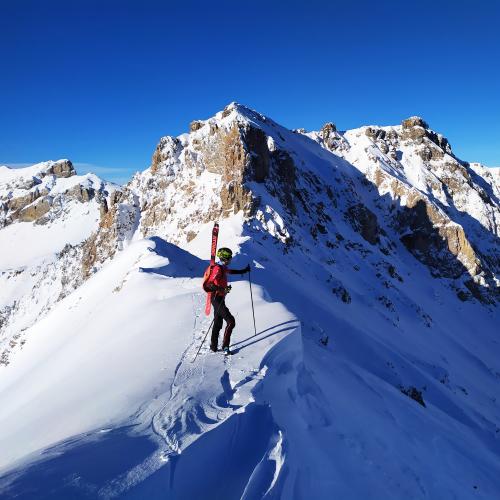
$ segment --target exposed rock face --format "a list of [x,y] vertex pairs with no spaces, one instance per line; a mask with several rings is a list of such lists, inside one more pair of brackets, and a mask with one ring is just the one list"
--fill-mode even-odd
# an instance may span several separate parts
[[449,144],[448,140],[440,134],[438,134],[431,130],[428,130],[426,135],[430,141],[441,149],[443,154],[437,157],[438,159],[442,158],[445,153],[452,154],[451,146]]
[[[173,207],[179,208],[193,206],[193,202],[196,197],[206,197],[202,187],[196,185],[196,178],[204,172],[220,176],[221,186],[218,192],[211,192],[209,196],[210,203],[205,214],[195,214],[200,222],[219,217],[224,213],[235,212],[242,210],[249,211],[251,204],[251,198],[243,183],[248,173],[248,158],[239,126],[235,123],[227,129],[211,122],[205,127],[202,121],[191,127],[193,135],[185,144],[175,138],[167,137],[162,138],[154,154],[149,176],[135,179],[131,184],[140,195],[147,189],[152,196],[142,196],[141,205],[143,211],[141,227],[144,235],[152,234],[153,229],[169,223]],[[189,218],[175,223],[187,227],[190,223]],[[198,133],[202,128],[205,133],[201,137]]]
[[60,160],[55,162],[49,171],[51,173],[57,177],[67,178],[76,175],[76,172],[71,161],[67,160]]
[[99,228],[84,242],[83,247],[82,267],[81,267],[83,279],[87,279],[92,274],[105,262],[113,257],[118,250],[122,248],[123,242],[130,239],[138,222],[137,200],[131,192],[124,188],[123,190],[114,192],[110,199],[109,208],[100,212]]
[[270,152],[268,148],[266,134],[260,129],[252,127],[248,127],[248,129],[243,131],[243,138],[245,143],[246,149],[249,153],[249,164],[252,178],[257,182],[261,183],[265,181],[269,174],[270,164]]
[[440,210],[426,197],[413,188],[390,176],[381,169],[377,169],[374,173],[372,180],[378,188],[384,191],[390,186],[390,190],[397,200],[405,199],[405,205],[397,212],[394,220],[395,226],[401,234],[401,240],[413,255],[431,268],[436,275],[452,278],[457,278],[466,272],[473,276],[479,275],[482,271],[480,260],[477,253],[468,239],[462,226],[453,222],[444,211]]
[[426,129],[421,126],[415,126],[410,128],[404,128],[401,136],[403,140],[410,140],[419,143],[421,143],[426,135],[427,134]]
[[10,211],[17,212],[21,210],[25,207],[33,202],[41,196],[40,190],[36,189],[31,191],[27,195],[22,195],[16,198],[7,199],[4,203],[4,207],[5,211]]
[[169,136],[161,138],[159,143],[153,155],[152,160],[151,171],[154,175],[158,170],[162,162],[166,162],[168,160],[175,160],[176,156],[182,149],[180,142],[178,139]]
[[[180,229],[188,228],[194,220],[198,225],[242,210],[247,217],[254,213],[258,204],[258,197],[253,197],[247,183],[254,182],[264,185],[275,193],[288,211],[293,212],[295,207],[291,193],[295,188],[296,170],[293,158],[286,150],[277,148],[265,131],[251,122],[240,118],[237,105],[230,105],[214,119],[205,122],[197,121],[191,124],[189,135],[181,140],[169,137],[162,138],[153,156],[152,166],[147,174],[136,177],[130,187],[138,194],[142,211],[141,230],[145,236],[160,230],[160,234],[173,224]],[[216,185],[202,185],[196,180],[201,176],[215,175]],[[206,200],[203,212],[193,211],[197,199]],[[187,217],[179,221],[175,214],[181,209],[185,210]],[[186,231],[186,240],[188,231],[192,239],[193,230]]]
[[67,191],[66,194],[82,203],[88,202],[94,198],[95,194],[95,189],[90,187],[85,187],[81,185],[77,185]]
[[47,213],[51,209],[51,205],[48,199],[42,199],[35,203],[34,203],[20,210],[17,215],[18,220],[22,222],[30,222],[35,221],[40,218]]
[[428,125],[421,117],[411,117],[402,121],[402,126],[401,139],[414,142],[414,143],[423,146],[416,152],[424,161],[437,160],[442,159],[445,154],[452,154],[451,148],[447,139],[441,135],[429,129]]
[[192,121],[190,125],[190,132],[194,132],[198,130],[203,126],[203,122],[194,120],[196,121]]
[[348,219],[354,228],[354,229],[358,231],[366,241],[373,245],[379,243],[380,228],[375,214],[362,204],[357,204],[348,208],[347,213]]
[[349,149],[349,145],[342,136],[337,130],[336,126],[331,122],[329,122],[324,125],[319,133],[319,135],[323,141],[324,147],[330,151],[334,152],[338,150],[345,150]]
[[84,278],[88,278],[95,270],[96,264],[101,264],[106,260],[113,257],[116,251],[117,229],[116,225],[117,217],[116,208],[104,214],[101,218],[98,231],[92,234],[92,236],[85,242],[82,261],[82,273]]
[[[491,182],[484,182],[485,177],[476,177],[474,171],[454,156],[446,138],[430,129],[421,118],[413,117],[404,121],[401,127],[370,127],[363,129],[365,135],[373,141],[372,146],[366,149],[367,162],[362,166],[356,158],[353,162],[377,188],[380,195],[391,198],[391,211],[395,206],[399,209],[391,213],[392,224],[400,234],[401,241],[414,256],[429,267],[434,275],[464,282],[467,275],[482,291],[491,296],[496,294],[500,264],[498,253],[491,251],[498,244],[500,221],[500,214],[498,202],[498,188]],[[414,164],[414,157],[421,157],[422,167]],[[419,181],[418,188],[413,184],[417,168]]]
[[475,277],[481,270],[477,257],[472,247],[466,238],[462,227],[456,224],[452,224],[447,217],[437,211],[432,205],[428,204],[422,199],[415,197],[398,216],[399,229],[403,233],[401,240],[412,254],[431,268],[435,275],[451,278],[459,278],[464,272],[468,272]]
[[388,155],[389,159],[395,160],[397,159],[398,133],[394,130],[386,130],[381,128],[371,127],[366,127],[365,131],[365,135],[374,141],[379,150],[384,154]]
[[402,121],[402,126],[403,130],[407,129],[405,130],[411,129],[415,127],[420,127],[425,129],[429,128],[428,124],[420,117],[416,116],[412,116],[412,117],[406,119]]
[[58,210],[62,204],[56,202],[62,198],[67,199],[75,199],[82,203],[88,202],[97,194],[94,187],[76,182],[63,193],[57,191],[56,195],[52,195],[52,190],[57,186],[57,179],[75,177],[76,173],[72,163],[68,160],[60,160],[56,162],[47,162],[31,167],[32,175],[26,175],[12,176],[10,181],[0,186],[0,202],[3,213],[0,213],[0,227],[4,227],[17,221],[45,223],[49,214],[54,208]]
[[331,122],[326,122],[323,126],[321,130],[321,134],[322,134],[324,140],[328,140],[336,131],[337,133],[337,129],[335,124]]

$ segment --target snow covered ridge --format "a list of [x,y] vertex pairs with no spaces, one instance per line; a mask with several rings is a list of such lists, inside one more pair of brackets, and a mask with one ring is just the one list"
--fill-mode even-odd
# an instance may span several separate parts
[[[114,184],[103,181],[93,174],[78,176],[69,160],[59,160],[40,163],[20,170],[0,167],[0,364],[4,365],[9,362],[10,354],[25,342],[24,332],[56,303],[79,286],[92,273],[99,250],[95,250],[94,235],[110,216],[117,202],[123,195],[123,190]],[[114,240],[107,243],[110,247],[115,244]],[[108,247],[107,256],[113,254]]]
[[106,183],[94,175],[77,176],[72,163],[68,160],[59,160],[40,163],[27,168],[13,169],[6,167],[0,167],[0,227],[4,227],[17,221],[22,222],[35,222],[43,225],[56,218],[61,195],[82,202],[87,202],[95,197],[99,204],[105,206],[107,197],[116,191],[116,186],[110,183]]

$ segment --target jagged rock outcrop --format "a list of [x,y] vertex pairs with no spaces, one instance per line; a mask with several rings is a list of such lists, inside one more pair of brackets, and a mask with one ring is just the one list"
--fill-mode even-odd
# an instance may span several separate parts
[[130,191],[125,188],[120,191],[115,191],[109,199],[109,206],[107,202],[101,207],[99,224],[98,229],[83,243],[83,254],[81,264],[82,275],[85,280],[100,268],[104,262],[114,257],[117,251],[123,248],[124,241],[130,240],[137,225],[139,216],[137,199]]
[[402,121],[402,123],[401,123],[403,131],[410,130],[411,130],[416,127],[419,127],[424,129],[428,129],[429,125],[422,118],[418,116],[412,116]]
[[90,202],[94,197],[96,193],[95,189],[92,187],[86,187],[79,184],[68,190],[65,194],[69,197],[77,200],[82,203]]
[[379,243],[380,239],[379,237],[380,233],[380,229],[376,215],[361,203],[348,207],[346,214],[348,219],[355,230],[359,232],[364,239],[373,245]]
[[[389,175],[382,168],[377,168],[370,178],[381,192],[390,193],[394,200],[402,204],[393,217],[394,225],[401,235],[401,240],[414,256],[431,267],[433,271],[439,275],[456,278],[467,272],[473,276],[477,276],[481,271],[480,261],[472,245],[468,240],[463,228],[459,224],[453,223],[447,214],[434,205],[426,196],[412,187]],[[461,262],[462,266],[457,266],[457,262]]]
[[480,261],[466,237],[463,228],[457,224],[453,224],[448,218],[422,199],[416,196],[398,213],[397,220],[401,234],[401,240],[412,254],[431,268],[435,275],[453,278],[458,278],[468,271],[472,276],[476,276],[481,272]]
[[66,178],[76,175],[76,171],[71,161],[67,160],[59,160],[50,167],[49,172],[57,177]]
[[349,144],[337,130],[336,126],[332,122],[328,122],[324,124],[319,133],[319,136],[322,140],[323,144],[325,148],[332,152],[345,150],[349,149]]
[[368,139],[361,154],[359,149],[354,153],[342,155],[357,167],[376,188],[389,208],[388,222],[399,232],[401,240],[409,251],[436,275],[458,280],[463,284],[468,280],[476,284],[483,293],[490,296],[497,294],[500,263],[498,254],[493,249],[498,245],[500,216],[498,201],[498,186],[488,177],[477,176],[467,163],[461,161],[454,156],[446,138],[430,129],[427,123],[419,117],[412,117],[403,121],[401,127],[367,127],[346,133],[347,140],[359,141],[364,134]]
[[243,131],[243,139],[246,146],[246,150],[250,153],[248,159],[252,178],[257,182],[262,183],[268,178],[270,167],[270,152],[268,147],[266,134],[260,129],[253,127],[249,127]]
[[[292,212],[296,209],[290,192],[294,190],[296,171],[293,159],[286,150],[277,148],[264,131],[254,124],[239,117],[239,106],[232,103],[215,117],[205,122],[200,121],[192,122],[189,134],[181,138],[163,137],[155,150],[149,171],[134,178],[130,186],[139,196],[142,210],[141,231],[146,236],[163,227],[167,228],[174,224],[177,229],[183,230],[195,223],[200,224],[241,211],[248,216],[255,212],[259,198],[252,195],[247,183],[256,182],[264,185],[275,193],[286,208]],[[209,182],[203,186],[196,180],[201,176],[207,179],[214,174],[218,179],[216,187]],[[202,212],[195,210],[197,198],[205,200],[205,206]],[[183,210],[188,216],[179,220],[175,215]]]
[[14,217],[18,220],[22,222],[30,222],[35,221],[39,219],[43,216],[49,211],[51,207],[51,203],[49,199],[45,198],[31,204],[20,210],[16,213]]
[[425,161],[442,159],[445,154],[452,154],[451,148],[447,139],[441,135],[429,129],[429,125],[422,118],[414,116],[402,121],[402,126],[401,139],[404,141],[410,141],[423,146],[417,151],[419,155]]

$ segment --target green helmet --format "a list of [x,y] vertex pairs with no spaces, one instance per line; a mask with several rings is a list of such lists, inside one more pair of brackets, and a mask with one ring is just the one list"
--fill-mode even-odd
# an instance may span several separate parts
[[218,257],[222,260],[228,261],[231,260],[233,255],[231,249],[225,247],[221,247],[217,252],[217,257]]

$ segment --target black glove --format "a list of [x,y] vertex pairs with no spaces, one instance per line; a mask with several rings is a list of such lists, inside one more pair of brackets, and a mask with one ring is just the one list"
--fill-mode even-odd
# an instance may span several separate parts
[[224,288],[222,287],[225,294],[229,293],[231,291],[232,287],[233,286],[229,285]]
[[250,268],[251,270],[249,263],[243,270],[244,273],[250,272]]

